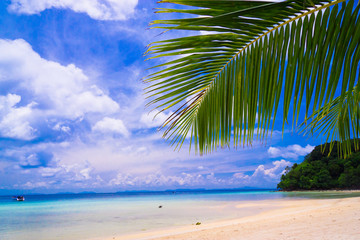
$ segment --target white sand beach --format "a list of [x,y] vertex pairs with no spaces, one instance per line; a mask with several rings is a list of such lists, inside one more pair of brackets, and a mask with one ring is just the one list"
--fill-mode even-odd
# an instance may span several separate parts
[[134,240],[148,239],[155,240],[252,240],[314,240],[318,239],[329,240],[360,240],[360,197],[353,198],[331,199],[278,200],[271,200],[240,203],[236,206],[239,211],[243,208],[256,206],[260,208],[268,209],[268,207],[273,207],[273,210],[268,210],[256,215],[232,220],[208,223],[203,223],[200,225],[194,225],[151,232],[146,232],[139,234],[106,238],[104,240],[111,239]]

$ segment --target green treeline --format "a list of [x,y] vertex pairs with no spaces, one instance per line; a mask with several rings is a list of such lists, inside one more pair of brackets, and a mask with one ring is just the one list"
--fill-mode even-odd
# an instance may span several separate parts
[[317,146],[311,153],[307,155],[301,164],[295,164],[290,168],[287,167],[286,172],[281,178],[281,182],[277,185],[278,189],[287,191],[298,190],[315,190],[338,189],[360,189],[360,151],[355,152],[353,148],[353,153],[345,159],[344,158],[340,158],[337,149],[336,142],[333,149],[329,156],[329,143],[326,144]]

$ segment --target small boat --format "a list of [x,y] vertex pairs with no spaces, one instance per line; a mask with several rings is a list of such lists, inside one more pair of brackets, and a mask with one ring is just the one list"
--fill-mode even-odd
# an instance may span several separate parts
[[17,196],[16,200],[19,201],[24,201],[25,200],[24,196]]
[[15,200],[20,201],[24,201],[25,200],[24,196],[16,196],[12,198]]

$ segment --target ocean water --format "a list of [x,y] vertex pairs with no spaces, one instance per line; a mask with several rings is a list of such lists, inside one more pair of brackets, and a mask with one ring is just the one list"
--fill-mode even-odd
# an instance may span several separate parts
[[213,221],[237,218],[255,214],[262,211],[266,210],[266,207],[261,208],[249,206],[244,208],[236,208],[237,203],[270,199],[324,198],[334,198],[360,196],[360,193],[344,193],[334,192],[312,193],[287,193],[264,190],[260,191],[248,190],[244,191],[195,191],[134,193],[98,194],[28,195],[23,203],[12,200],[10,196],[0,196],[0,240],[24,239],[29,240],[52,240],[63,239],[70,240],[91,239],[103,237],[117,237],[128,234],[194,224],[198,222],[204,223]]

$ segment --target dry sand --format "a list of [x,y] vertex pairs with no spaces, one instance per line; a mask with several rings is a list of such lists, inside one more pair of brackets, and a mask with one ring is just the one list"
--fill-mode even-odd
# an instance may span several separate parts
[[136,240],[148,239],[157,240],[263,240],[336,240],[342,239],[347,240],[360,240],[360,196],[355,198],[310,200],[270,200],[244,203],[237,205],[238,209],[251,206],[268,207],[273,205],[274,210],[269,210],[256,215],[233,220],[209,223],[202,224],[198,226],[194,225],[164,230],[119,237],[113,237],[109,239]]

